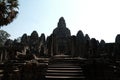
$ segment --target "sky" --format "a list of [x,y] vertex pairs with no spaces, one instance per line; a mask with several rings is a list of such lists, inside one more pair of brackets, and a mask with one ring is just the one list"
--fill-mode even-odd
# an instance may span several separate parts
[[35,30],[38,32],[39,36],[43,33],[47,36],[46,37],[50,35],[56,27],[60,17],[64,17],[64,18],[66,22],[66,26],[71,30],[71,34],[74,35],[76,35],[79,30],[82,30],[84,34],[89,34],[90,38],[95,38],[100,41],[102,39],[103,39],[107,42],[114,42],[117,34],[120,34],[120,0],[19,0],[19,13],[14,21],[8,25],[1,28],[2,29],[6,31],[11,35],[10,39],[15,39],[22,36],[25,32],[26,33],[29,35]]

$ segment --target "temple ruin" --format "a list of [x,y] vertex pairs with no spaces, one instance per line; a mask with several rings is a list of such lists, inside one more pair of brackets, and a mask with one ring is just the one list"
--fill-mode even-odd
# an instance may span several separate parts
[[25,34],[21,37],[21,41],[19,42],[16,40],[12,40],[8,39],[2,48],[1,46],[0,49],[0,71],[0,80],[35,80],[41,79],[44,80],[53,78],[58,79],[56,78],[66,79],[70,79],[91,80],[120,80],[120,77],[118,76],[120,73],[120,36],[119,34],[117,35],[114,43],[107,43],[103,40],[99,41],[98,40],[94,38],[90,38],[88,34],[84,34],[81,30],[78,31],[76,35],[71,35],[71,31],[67,28],[65,20],[62,16],[58,22],[57,27],[53,30],[52,34],[46,37],[44,33],[39,36],[37,32],[38,31],[34,31],[29,35]]

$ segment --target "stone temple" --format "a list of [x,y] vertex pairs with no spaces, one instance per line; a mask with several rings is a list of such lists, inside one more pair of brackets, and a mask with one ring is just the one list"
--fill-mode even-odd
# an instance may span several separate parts
[[17,39],[13,40],[8,39],[5,43],[4,46],[0,47],[0,80],[38,80],[43,79],[41,80],[56,79],[61,79],[65,80],[69,79],[70,80],[74,79],[85,80],[120,80],[120,75],[119,77],[120,71],[120,35],[119,33],[116,37],[115,42],[111,43],[107,43],[103,40],[99,41],[94,38],[90,38],[88,34],[84,34],[81,30],[78,30],[77,34],[72,36],[70,30],[66,27],[66,23],[64,18],[62,16],[57,23],[57,27],[53,30],[52,34],[46,37],[45,38],[45,34],[41,34],[41,36],[38,35],[37,31],[32,31],[31,35],[23,34],[20,41],[16,40]]

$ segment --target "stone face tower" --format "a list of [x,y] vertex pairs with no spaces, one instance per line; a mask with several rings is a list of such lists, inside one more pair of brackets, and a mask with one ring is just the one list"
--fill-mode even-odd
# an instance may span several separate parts
[[63,17],[62,16],[59,20],[57,28],[56,27],[53,31],[53,32],[52,36],[53,34],[52,39],[52,45],[53,49],[52,47],[53,51],[53,55],[58,55],[65,54],[63,55],[68,54],[69,54],[70,50],[69,49],[69,39],[71,36],[70,30],[66,27],[66,25],[65,21]]
[[59,20],[57,28],[54,29],[53,34],[57,37],[61,37],[59,38],[64,37],[70,37],[71,35],[70,31],[67,27],[66,29],[66,24],[64,18],[62,16]]

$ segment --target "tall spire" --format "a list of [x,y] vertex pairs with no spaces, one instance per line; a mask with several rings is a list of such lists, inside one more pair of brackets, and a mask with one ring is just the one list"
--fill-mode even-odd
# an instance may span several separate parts
[[59,20],[58,25],[59,28],[65,28],[66,26],[66,25],[65,21],[63,17],[62,16]]

